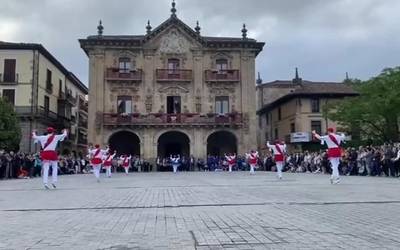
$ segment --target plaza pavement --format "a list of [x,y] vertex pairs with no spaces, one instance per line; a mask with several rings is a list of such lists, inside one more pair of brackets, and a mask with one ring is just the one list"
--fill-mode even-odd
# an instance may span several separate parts
[[189,172],[185,173],[132,173],[128,176],[116,173],[111,179],[102,179],[102,183],[97,183],[92,175],[60,176],[58,190],[43,190],[40,179],[0,181],[0,249],[112,249],[116,250],[131,249],[389,249],[400,249],[400,180],[392,178],[368,177],[344,177],[340,185],[330,185],[327,175],[299,174],[285,174],[282,182],[276,179],[274,173],[258,172],[254,177],[245,172]]

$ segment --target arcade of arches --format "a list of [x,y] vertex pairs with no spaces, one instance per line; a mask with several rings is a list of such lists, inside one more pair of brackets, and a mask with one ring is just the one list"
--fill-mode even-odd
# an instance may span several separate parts
[[[163,133],[156,139],[156,143],[149,153],[146,154],[150,156],[150,160],[155,159],[157,156],[162,157],[168,157],[172,155],[190,156],[192,154],[198,157],[205,157],[208,155],[222,156],[227,153],[238,153],[238,143],[236,135],[232,132],[222,130],[211,133],[206,139],[205,144],[199,144],[191,141],[190,137],[184,132],[172,130],[173,131],[167,131]],[[120,131],[112,134],[110,137],[108,142],[112,150],[116,150],[118,155],[126,154],[135,155],[147,155],[142,151],[146,148],[141,149],[141,145],[146,147],[145,142],[141,142],[141,140],[136,133],[129,131]],[[195,148],[197,147],[205,147],[203,148]]]

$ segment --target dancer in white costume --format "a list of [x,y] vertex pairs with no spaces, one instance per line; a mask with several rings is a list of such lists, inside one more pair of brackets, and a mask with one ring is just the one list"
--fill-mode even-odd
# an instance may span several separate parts
[[96,178],[97,182],[100,182],[100,175],[101,165],[103,162],[104,155],[105,155],[108,153],[109,149],[108,147],[105,149],[104,150],[100,148],[100,145],[96,144],[94,149],[90,148],[89,147],[88,154],[89,152],[89,157],[91,160],[91,164],[93,168],[93,172]]
[[225,157],[228,163],[229,172],[232,172],[232,167],[235,165],[236,161],[236,154],[230,154],[226,155],[225,153]]
[[121,162],[122,160],[122,165],[125,171],[125,174],[128,175],[130,166],[131,154],[130,156],[124,155],[123,154],[120,158]]
[[49,190],[48,181],[48,174],[50,164],[52,169],[52,184],[53,188],[56,188],[58,168],[58,156],[55,150],[59,141],[63,141],[67,135],[67,131],[68,130],[64,129],[62,134],[56,135],[54,132],[54,128],[48,127],[47,129],[48,135],[38,136],[35,129],[32,133],[32,137],[35,143],[40,142],[42,150],[40,154],[42,160],[43,166],[43,183],[45,188]]
[[341,155],[341,151],[340,144],[345,141],[345,136],[343,133],[339,134],[334,133],[334,129],[332,128],[328,128],[328,134],[324,136],[321,136],[314,131],[312,131],[313,135],[316,139],[320,140],[322,145],[326,143],[326,144],[328,148],[328,158],[331,164],[332,172],[332,174],[330,178],[331,184],[336,184],[340,183],[339,171],[338,168],[340,161]]
[[250,174],[255,174],[255,169],[257,166],[257,164],[259,156],[258,152],[254,150],[251,150],[249,154],[246,153],[246,157],[248,160],[250,167]]
[[280,179],[282,179],[282,173],[283,165],[285,158],[284,156],[286,152],[286,144],[282,143],[278,140],[276,140],[274,144],[275,145],[271,145],[268,140],[267,145],[267,147],[271,150],[273,151],[274,157],[275,162],[277,167],[277,177]]
[[180,157],[179,155],[173,156],[171,154],[170,158],[173,168],[173,172],[176,173],[180,164]]
[[105,154],[103,166],[106,170],[106,177],[110,178],[111,177],[112,161],[116,155],[116,151],[115,150],[113,154],[109,153],[106,156]]

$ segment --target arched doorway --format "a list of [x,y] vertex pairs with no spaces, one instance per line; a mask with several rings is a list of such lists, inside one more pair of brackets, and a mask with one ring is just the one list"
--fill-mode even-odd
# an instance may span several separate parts
[[226,131],[217,131],[208,136],[207,141],[207,155],[220,156],[222,156],[226,153],[237,153],[237,142],[236,137],[233,133]]
[[190,154],[190,140],[188,136],[184,133],[177,131],[170,131],[161,135],[158,139],[158,146],[157,153],[158,151],[158,156],[163,157],[169,157],[170,155],[174,155],[179,154],[180,156],[184,156],[188,157]]
[[140,156],[140,138],[134,133],[127,131],[122,131],[114,133],[109,139],[110,150],[115,150],[117,151],[117,155],[120,155],[125,154],[135,156],[135,155]]

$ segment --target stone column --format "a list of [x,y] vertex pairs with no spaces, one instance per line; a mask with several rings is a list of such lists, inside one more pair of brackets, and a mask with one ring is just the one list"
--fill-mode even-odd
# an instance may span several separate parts
[[89,100],[88,111],[90,115],[88,117],[88,142],[96,144],[103,144],[103,139],[102,114],[104,111],[104,73],[105,69],[104,64],[105,56],[103,50],[94,50],[89,52]]

